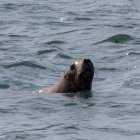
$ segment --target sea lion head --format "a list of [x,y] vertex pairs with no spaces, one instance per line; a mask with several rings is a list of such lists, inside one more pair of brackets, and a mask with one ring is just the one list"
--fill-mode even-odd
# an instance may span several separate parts
[[91,90],[92,86],[92,81],[94,74],[94,68],[93,64],[90,59],[82,59],[84,60],[77,61],[70,65],[70,66],[65,73],[63,79],[64,77],[65,86],[65,90],[68,92],[75,92],[86,91]]

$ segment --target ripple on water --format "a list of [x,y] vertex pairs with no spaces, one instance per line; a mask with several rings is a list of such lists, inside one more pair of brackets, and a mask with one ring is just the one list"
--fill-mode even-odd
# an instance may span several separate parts
[[75,18],[75,20],[80,21],[88,21],[93,19],[91,18],[82,17],[79,17]]
[[49,54],[57,51],[55,50],[57,49],[52,49],[48,50],[49,49],[45,50],[41,50],[37,52],[37,55]]
[[66,42],[59,40],[55,40],[51,41],[45,43],[49,45],[60,44],[64,44]]
[[58,57],[66,59],[71,59],[72,57],[66,54],[60,53],[58,53]]
[[0,111],[1,116],[3,114],[11,114],[9,115],[14,114],[18,112],[18,109],[16,108],[1,108]]
[[0,6],[6,10],[16,10],[17,9],[17,5],[12,3],[5,3],[7,4],[2,4],[4,5]]
[[133,37],[129,35],[125,34],[116,34],[118,35],[114,35],[106,39],[96,43],[93,45],[99,44],[104,42],[108,42],[119,43],[123,43],[128,41],[133,40]]
[[111,128],[105,127],[107,128],[98,128],[98,130],[106,132],[109,132],[119,134],[125,135],[129,136],[127,135],[131,136],[136,135],[140,135],[140,132],[136,131],[132,131],[134,132],[127,130],[126,130],[119,128]]
[[106,68],[108,67],[104,67],[102,68],[98,68],[98,70],[105,71],[112,71],[110,72],[118,71],[118,69],[116,68],[108,68],[110,67]]
[[35,63],[36,62],[26,61],[20,61],[22,62],[18,62],[10,64],[3,65],[3,67],[8,69],[9,68],[17,67],[21,66],[25,66],[28,67],[33,68],[46,69],[46,67],[40,65]]
[[0,84],[0,89],[6,89],[10,87],[10,85],[6,84]]
[[64,106],[77,106],[79,104],[75,103],[68,103],[64,104]]
[[136,52],[130,52],[126,55],[130,55],[139,56],[140,54],[140,53]]
[[132,78],[130,79],[125,81],[123,85],[123,86],[131,88],[137,90],[135,89],[140,89],[140,79],[138,78]]

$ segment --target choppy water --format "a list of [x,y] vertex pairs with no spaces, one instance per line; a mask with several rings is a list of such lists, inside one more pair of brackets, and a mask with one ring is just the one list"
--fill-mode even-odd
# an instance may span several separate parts
[[[92,0],[84,0],[78,1],[70,0],[66,1],[62,0],[21,0],[0,0],[0,140],[20,140],[24,139],[49,140],[114,140],[140,140],[140,48],[140,0],[106,0],[102,1]],[[96,70],[95,77],[93,83],[92,97],[87,99],[81,98],[71,98],[63,96],[60,94],[32,94],[33,90],[52,85],[57,81],[69,64],[78,59],[89,58],[94,62]]]

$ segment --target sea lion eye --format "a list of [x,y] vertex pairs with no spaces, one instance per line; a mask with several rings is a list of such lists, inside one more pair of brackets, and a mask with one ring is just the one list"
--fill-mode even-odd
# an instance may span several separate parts
[[75,68],[75,65],[73,63],[70,67],[70,69],[72,72]]

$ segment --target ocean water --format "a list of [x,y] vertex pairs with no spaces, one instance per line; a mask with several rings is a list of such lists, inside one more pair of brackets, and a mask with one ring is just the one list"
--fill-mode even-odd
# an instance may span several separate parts
[[[62,0],[21,0],[0,0],[0,140],[90,140],[140,140],[140,7],[140,0],[106,0],[102,1],[92,0],[70,0],[66,1]],[[53,85],[61,76],[70,64],[75,61],[83,58],[87,58],[91,59],[95,67],[95,76],[93,80],[92,91],[92,97],[86,98],[75,97],[71,98],[58,93],[54,94],[32,94],[34,90]]]

